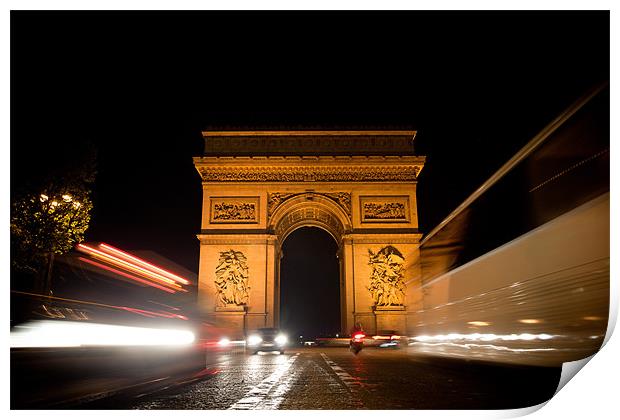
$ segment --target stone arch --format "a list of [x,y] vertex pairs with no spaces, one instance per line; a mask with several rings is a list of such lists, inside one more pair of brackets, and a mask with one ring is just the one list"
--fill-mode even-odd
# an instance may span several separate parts
[[[302,226],[318,227],[328,232],[339,246],[342,332],[346,332],[357,322],[362,322],[368,331],[386,329],[405,330],[406,325],[412,325],[421,299],[414,293],[408,293],[402,306],[379,304],[369,288],[375,262],[370,258],[390,246],[397,248],[407,262],[416,260],[421,235],[418,231],[416,190],[417,178],[424,165],[425,157],[415,155],[413,148],[415,131],[212,131],[203,133],[205,144],[203,155],[194,159],[195,166],[202,179],[203,197],[201,230],[197,236],[200,241],[198,300],[203,317],[242,335],[246,331],[266,326],[279,326],[279,266],[282,244],[291,233]],[[219,300],[220,266],[230,250],[247,261],[247,280],[249,297],[239,304],[223,303]],[[404,274],[409,278],[417,277],[411,268]]]
[[346,307],[343,268],[342,251],[343,236],[351,232],[351,220],[345,209],[331,196],[324,194],[312,192],[305,192],[292,195],[281,202],[273,212],[269,220],[268,228],[276,237],[277,246],[275,251],[274,314],[275,325],[279,325],[280,300],[280,264],[282,256],[282,246],[287,237],[296,230],[302,227],[317,227],[327,232],[335,241],[339,249],[338,256],[340,267],[339,274],[341,327],[342,331],[346,331]]
[[269,228],[277,237],[281,245],[289,234],[300,227],[307,226],[318,227],[326,231],[335,239],[336,243],[340,245],[343,235],[351,231],[351,224],[350,219],[346,213],[339,204],[335,203],[333,199],[323,195],[309,192],[296,195],[282,202],[274,211],[269,220]]

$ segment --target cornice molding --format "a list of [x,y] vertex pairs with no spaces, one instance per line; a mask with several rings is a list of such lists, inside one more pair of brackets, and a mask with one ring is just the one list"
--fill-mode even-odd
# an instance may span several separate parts
[[412,164],[423,165],[425,161],[425,156],[398,156],[392,155],[336,156],[332,155],[314,156],[258,156],[202,156],[193,158],[195,165],[205,164],[214,165],[275,165],[288,165],[292,164],[299,165],[305,164],[310,165],[323,164],[327,165],[330,164],[343,165],[341,164],[357,165],[365,163],[370,164]]
[[199,240],[201,245],[268,245],[273,245],[277,243],[277,236],[269,234],[200,234],[196,235]]
[[299,130],[277,131],[212,131],[208,130],[201,133],[205,137],[249,137],[253,136],[258,137],[289,136],[379,136],[406,136],[415,137],[417,132],[414,130],[374,130],[370,131],[356,130]]
[[344,244],[405,244],[418,245],[423,235],[421,233],[401,234],[397,233],[389,234],[383,233],[369,233],[359,234],[349,233],[343,235],[342,240]]

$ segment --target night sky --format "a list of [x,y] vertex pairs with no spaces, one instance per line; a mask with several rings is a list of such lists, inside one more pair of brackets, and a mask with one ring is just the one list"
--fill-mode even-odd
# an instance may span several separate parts
[[[327,13],[251,12],[93,12],[11,12],[11,193],[66,161],[78,158],[81,143],[91,142],[98,151],[98,175],[94,190],[94,213],[86,241],[104,241],[124,249],[150,249],[197,273],[201,206],[201,183],[191,158],[200,155],[203,146],[202,129],[417,129],[416,152],[428,157],[418,185],[420,231],[428,232],[536,133],[589,88],[609,78],[609,14],[605,12],[335,12]],[[308,249],[320,249],[322,242],[308,234]],[[316,290],[334,296],[328,286]],[[329,315],[338,319],[337,304]]]

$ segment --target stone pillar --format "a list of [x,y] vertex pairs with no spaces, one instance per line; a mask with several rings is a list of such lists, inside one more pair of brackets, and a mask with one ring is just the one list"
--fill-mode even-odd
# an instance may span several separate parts
[[[368,232],[364,234],[345,234],[344,243],[345,252],[350,252],[350,257],[346,259],[349,272],[344,274],[351,277],[351,285],[347,292],[347,296],[353,309],[353,320],[351,324],[360,322],[367,333],[372,334],[384,330],[393,330],[405,335],[407,331],[407,317],[406,306],[411,300],[407,298],[410,291],[406,283],[416,276],[416,267],[415,262],[419,258],[418,246],[421,235],[417,233],[404,234],[400,233],[389,234]],[[393,286],[396,273],[399,273],[402,289]]]
[[279,290],[276,290],[276,258],[278,258],[277,253],[277,237],[274,235],[269,235],[265,241],[265,254],[266,258],[265,275],[265,317],[264,326],[275,327],[278,316],[274,313],[279,309],[275,303],[277,295],[279,301]]
[[341,291],[344,295],[344,304],[341,309],[344,322],[342,334],[348,334],[353,327],[355,322],[354,313],[355,315],[355,301],[354,278],[354,261],[352,240],[344,238],[341,246],[342,264],[342,274],[344,285],[343,289]]
[[244,306],[228,305],[224,307],[216,307],[215,312],[215,321],[218,326],[237,333],[239,335],[241,335],[245,329],[245,315],[247,308]]
[[[276,294],[274,282],[275,276],[276,241],[274,235],[258,234],[202,234],[198,236],[201,242],[198,303],[201,312],[206,319],[227,330],[230,335],[236,338],[242,337],[247,331],[259,328],[275,326],[275,300]],[[226,255],[231,255],[231,250],[243,258],[246,269],[240,269],[234,266],[220,272],[219,276],[224,276],[236,271],[241,271],[247,282],[248,294],[247,300],[240,305],[228,303],[224,305],[220,299],[216,281],[218,281],[218,268],[226,267]],[[231,287],[234,287],[234,276],[231,280]]]
[[382,331],[389,330],[396,331],[403,335],[407,330],[406,327],[406,315],[404,306],[384,306],[382,307],[376,307],[374,311],[376,319],[376,332],[378,333]]

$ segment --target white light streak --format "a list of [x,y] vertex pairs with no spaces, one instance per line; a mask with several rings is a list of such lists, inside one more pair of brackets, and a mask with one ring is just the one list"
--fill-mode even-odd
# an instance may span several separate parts
[[471,321],[467,324],[474,326],[488,326],[492,324],[490,322],[482,321]]
[[62,321],[35,321],[15,327],[10,336],[10,348],[72,347],[99,346],[170,346],[188,345],[194,342],[195,336],[191,331],[123,326],[82,322]]
[[535,319],[520,319],[518,322],[526,324],[537,324],[542,322],[541,320]]
[[470,334],[450,333],[449,334],[429,335],[421,335],[412,338],[416,341],[423,342],[440,342],[463,341],[521,341],[546,340],[556,337],[554,335],[546,334],[531,334],[527,333],[503,335],[475,333]]

